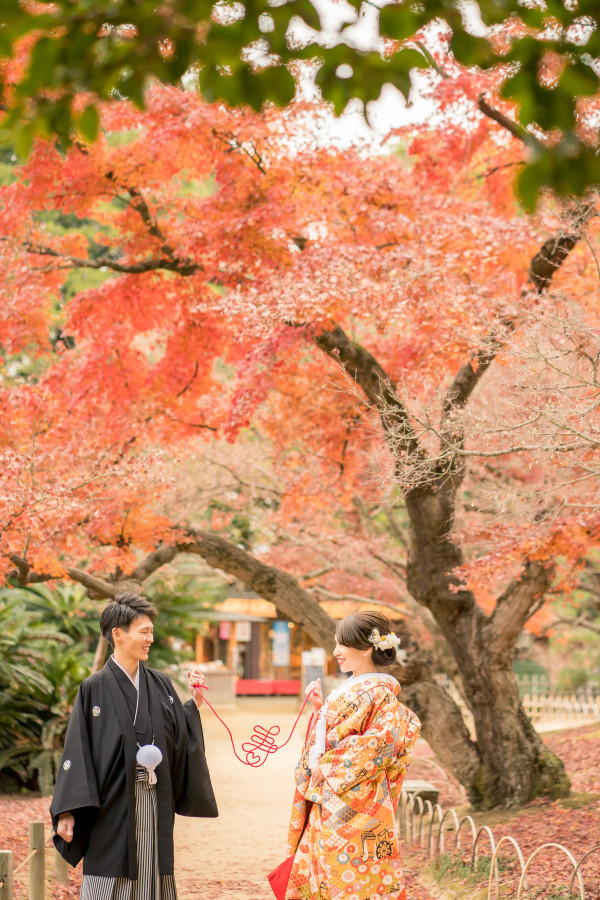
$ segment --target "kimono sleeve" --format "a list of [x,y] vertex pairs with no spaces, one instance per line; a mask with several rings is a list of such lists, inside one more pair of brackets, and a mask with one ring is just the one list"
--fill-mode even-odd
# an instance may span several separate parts
[[100,805],[96,775],[94,769],[87,725],[85,706],[86,695],[84,684],[79,690],[73,706],[66,733],[64,749],[58,773],[50,811],[55,832],[57,828],[60,814],[71,812],[75,820],[73,840],[68,843],[55,834],[54,841],[56,848],[66,861],[75,867],[87,850],[91,829]]
[[392,801],[395,810],[404,778],[412,758],[417,739],[421,730],[421,724],[417,716],[407,707],[401,707],[401,729],[403,733],[403,738],[401,750],[387,772],[389,780]]
[[218,811],[205,755],[205,747],[202,726],[199,711],[192,699],[182,704],[173,688],[176,727],[174,760],[172,777],[175,812],[181,815],[197,817],[218,817]]
[[394,762],[398,754],[401,737],[400,706],[394,695],[384,688],[377,688],[370,694],[371,704],[364,694],[358,709],[344,722],[343,726],[345,735],[334,748],[326,751],[321,757],[319,765],[327,785],[336,794],[344,794],[357,785],[376,776],[378,772],[389,768]]

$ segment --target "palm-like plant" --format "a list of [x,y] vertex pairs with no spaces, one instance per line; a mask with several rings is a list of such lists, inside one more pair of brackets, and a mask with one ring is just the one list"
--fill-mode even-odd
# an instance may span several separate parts
[[0,593],[0,782],[35,787],[37,770],[40,787],[50,791],[68,715],[79,683],[89,671],[90,662],[89,639],[82,640],[81,624],[77,622],[70,635],[63,630],[64,616],[53,616],[51,598],[43,595],[53,593],[44,588],[42,594],[36,585],[36,591],[5,588]]
[[81,584],[67,584],[57,585],[52,589],[42,584],[33,584],[23,588],[11,588],[0,591],[0,603],[5,595],[12,602],[20,603],[28,610],[34,613],[38,622],[47,624],[76,641],[82,640],[88,643],[97,637],[99,631],[97,605],[87,597],[86,589]]

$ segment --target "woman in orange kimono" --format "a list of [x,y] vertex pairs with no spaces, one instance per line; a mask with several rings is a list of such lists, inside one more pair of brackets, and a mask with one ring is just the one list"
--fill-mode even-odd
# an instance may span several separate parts
[[288,853],[295,856],[285,898],[292,900],[405,900],[405,889],[394,818],[401,787],[420,729],[418,718],[397,700],[401,685],[391,675],[378,673],[375,667],[389,665],[395,661],[399,639],[390,632],[389,620],[380,613],[362,612],[345,618],[337,625],[334,655],[342,672],[353,674],[323,701],[319,679],[307,686],[314,712],[309,724],[306,743],[296,770],[296,788],[288,840]]

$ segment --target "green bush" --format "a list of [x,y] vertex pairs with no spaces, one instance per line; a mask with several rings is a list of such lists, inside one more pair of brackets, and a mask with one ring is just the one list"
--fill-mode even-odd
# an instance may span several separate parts
[[562,670],[558,678],[557,687],[559,691],[575,691],[587,685],[589,677],[588,671],[583,667],[567,667]]
[[[87,640],[78,641],[70,634],[53,624],[51,598],[40,594],[37,587],[35,593],[22,589],[5,589],[0,592],[0,789],[39,788],[45,792],[51,791],[69,712],[80,681],[88,673],[92,657]],[[74,632],[81,633],[78,625]]]

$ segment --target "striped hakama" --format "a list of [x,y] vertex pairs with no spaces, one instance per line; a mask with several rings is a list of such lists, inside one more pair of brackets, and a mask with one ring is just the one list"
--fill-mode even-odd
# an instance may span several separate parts
[[124,877],[114,877],[91,875],[83,875],[80,900],[177,900],[175,881],[173,875],[161,876],[159,870],[157,836],[158,831],[156,785],[148,784],[148,771],[137,764],[135,783],[135,803],[138,879],[134,880]]

